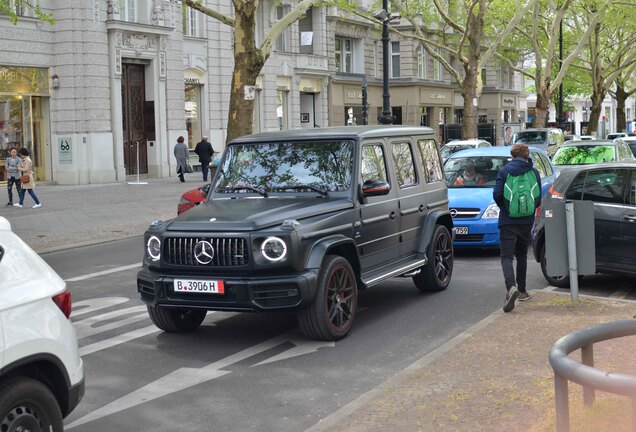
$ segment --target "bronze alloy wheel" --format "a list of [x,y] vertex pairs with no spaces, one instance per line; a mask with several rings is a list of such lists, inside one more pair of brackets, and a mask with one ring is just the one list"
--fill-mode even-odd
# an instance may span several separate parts
[[355,309],[355,280],[350,268],[341,264],[334,267],[330,273],[327,285],[327,306],[330,324],[336,332],[341,332],[349,326],[352,320]]

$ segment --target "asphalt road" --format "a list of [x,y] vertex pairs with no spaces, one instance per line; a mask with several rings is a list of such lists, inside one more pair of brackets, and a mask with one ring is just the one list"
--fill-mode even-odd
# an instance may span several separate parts
[[[222,431],[303,431],[386,380],[499,308],[505,295],[498,254],[491,252],[477,251],[457,254],[452,284],[445,292],[430,294],[419,293],[410,279],[397,278],[361,293],[359,299],[359,314],[349,337],[335,343],[308,341],[299,334],[293,314],[262,314],[210,312],[200,330],[191,334],[166,334],[154,327],[136,293],[136,269],[143,255],[143,243],[140,237],[46,254],[42,256],[67,281],[73,296],[74,309],[72,318],[77,331],[86,374],[86,394],[82,402],[65,422],[67,430],[92,432],[134,429],[141,431],[207,430]],[[622,295],[620,279],[601,277],[591,279],[594,292],[600,295]],[[530,260],[528,278],[529,289],[544,289],[547,285],[537,264]],[[580,291],[585,294],[587,285],[583,283]]]

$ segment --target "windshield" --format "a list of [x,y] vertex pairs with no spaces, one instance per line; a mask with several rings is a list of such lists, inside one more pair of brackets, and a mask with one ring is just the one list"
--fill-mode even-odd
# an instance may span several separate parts
[[445,177],[448,188],[482,187],[494,187],[499,169],[509,162],[510,157],[506,156],[475,156],[466,158],[457,157],[448,159],[444,165]]
[[539,145],[543,145],[547,143],[547,131],[521,131],[514,134],[512,142],[514,144]]
[[606,162],[615,160],[615,149],[613,146],[605,145],[581,145],[577,146],[572,146],[562,147],[557,150],[552,159],[553,165],[581,165]]
[[466,149],[471,149],[475,147],[473,145],[465,144],[448,145],[443,146],[440,151],[442,158],[447,158],[451,155],[455,153]]
[[629,146],[631,150],[635,157],[636,155],[636,142],[631,142],[627,144]]
[[340,141],[262,143],[233,145],[228,147],[214,186],[214,193],[241,193],[290,192],[334,192],[347,190],[351,187],[353,166],[353,155],[354,141]]

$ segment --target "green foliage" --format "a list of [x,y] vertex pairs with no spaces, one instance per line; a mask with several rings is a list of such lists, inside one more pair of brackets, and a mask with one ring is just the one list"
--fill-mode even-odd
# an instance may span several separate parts
[[22,16],[22,11],[28,8],[32,10],[34,17],[44,22],[55,24],[55,20],[52,13],[48,13],[42,10],[39,3],[32,0],[0,0],[0,14],[8,16],[11,22],[15,25]]
[[615,148],[610,146],[585,145],[587,146],[568,146],[559,148],[553,157],[552,161],[554,165],[580,165],[606,162],[615,160]]

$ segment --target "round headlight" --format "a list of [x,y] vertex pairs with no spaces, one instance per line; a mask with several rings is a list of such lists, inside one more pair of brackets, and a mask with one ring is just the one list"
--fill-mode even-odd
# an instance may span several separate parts
[[147,244],[147,252],[152,261],[159,261],[161,254],[161,244],[160,239],[155,236],[153,236],[148,239]]
[[264,257],[270,261],[275,262],[282,260],[286,256],[287,248],[285,242],[281,239],[277,237],[269,237],[263,241],[261,247],[261,251]]

